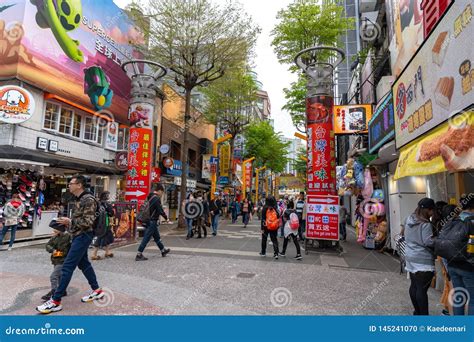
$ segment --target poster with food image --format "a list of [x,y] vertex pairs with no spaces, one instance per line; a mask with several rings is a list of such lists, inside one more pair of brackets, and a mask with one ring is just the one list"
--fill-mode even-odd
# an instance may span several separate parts
[[134,103],[130,105],[129,114],[129,120],[131,125],[137,128],[151,128],[154,108],[152,105],[145,103]]
[[396,147],[400,148],[470,106],[474,103],[474,69],[472,65],[474,58],[474,48],[471,40],[474,35],[473,5],[471,0],[459,0],[454,2],[445,15],[407,67],[394,84],[392,88],[395,110]]
[[474,169],[474,109],[470,109],[451,118],[445,123],[439,126],[427,134],[406,146],[401,149],[399,160],[394,178],[397,179],[408,176],[419,176],[432,174],[446,171],[453,172]]
[[136,238],[136,203],[126,202],[118,202],[113,204],[114,212],[114,217],[110,221],[115,237],[114,244],[123,244],[127,243],[134,242]]
[[364,104],[360,105],[354,105],[334,106],[334,130],[335,134],[343,134],[366,133],[367,131],[368,123],[372,116],[372,105],[368,104]]

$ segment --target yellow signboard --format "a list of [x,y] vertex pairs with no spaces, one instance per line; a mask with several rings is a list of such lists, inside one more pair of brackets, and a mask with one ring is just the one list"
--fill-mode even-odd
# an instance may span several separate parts
[[408,176],[416,176],[427,175],[447,171],[453,172],[474,169],[474,110],[469,110],[451,118],[445,123],[439,126],[427,134],[401,149],[401,151],[394,179],[397,179]]
[[230,145],[224,145],[220,147],[219,166],[219,175],[222,177],[229,177],[230,161]]

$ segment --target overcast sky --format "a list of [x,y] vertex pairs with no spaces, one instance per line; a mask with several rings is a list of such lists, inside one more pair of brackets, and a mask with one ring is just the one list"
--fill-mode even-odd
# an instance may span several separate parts
[[[297,78],[287,71],[287,66],[279,64],[271,46],[271,40],[270,33],[276,23],[276,15],[279,10],[285,7],[293,1],[290,0],[240,0],[244,8],[253,18],[256,23],[261,27],[262,31],[257,42],[255,65],[255,70],[258,74],[258,78],[263,84],[264,89],[268,92],[271,103],[271,116],[275,121],[275,130],[281,132],[288,137],[293,137],[295,130],[290,117],[288,113],[284,112],[281,108],[284,104],[284,99],[283,88],[287,86]],[[117,5],[122,7],[131,2],[131,0],[113,0]],[[223,0],[212,0],[218,2],[226,2]]]

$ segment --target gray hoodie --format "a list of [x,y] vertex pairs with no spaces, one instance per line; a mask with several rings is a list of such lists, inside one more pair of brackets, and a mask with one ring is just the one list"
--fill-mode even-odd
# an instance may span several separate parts
[[407,245],[406,250],[406,261],[426,265],[434,265],[435,256],[434,255],[434,247],[433,230],[431,222],[419,217],[413,213],[407,218],[405,226],[405,240]]

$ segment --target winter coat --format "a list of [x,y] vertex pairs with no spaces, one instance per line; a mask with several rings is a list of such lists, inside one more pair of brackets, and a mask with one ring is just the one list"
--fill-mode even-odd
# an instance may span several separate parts
[[66,256],[70,248],[71,244],[71,235],[67,233],[62,233],[54,236],[50,239],[46,245],[46,250],[53,255],[51,255],[51,261],[53,265],[63,264]]
[[96,211],[98,203],[92,194],[88,191],[84,191],[77,199],[71,218],[71,225],[68,230],[70,234],[74,237],[87,232],[92,232],[94,227],[96,216]]
[[10,226],[17,225],[19,220],[23,215],[25,211],[25,207],[22,202],[10,200],[11,201],[8,201],[4,207],[3,211],[4,223],[5,226]]
[[419,217],[413,213],[407,218],[405,226],[406,255],[405,259],[410,262],[427,265],[434,265],[435,256],[434,255],[434,250],[433,227],[430,221],[424,219]]

